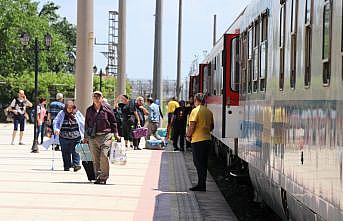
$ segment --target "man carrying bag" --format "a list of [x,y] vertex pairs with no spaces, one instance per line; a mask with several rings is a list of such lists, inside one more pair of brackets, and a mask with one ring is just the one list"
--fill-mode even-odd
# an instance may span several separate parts
[[93,156],[94,163],[94,167],[96,174],[96,179],[95,184],[105,184],[109,176],[109,161],[108,157],[109,153],[112,143],[112,139],[113,133],[117,140],[120,140],[117,129],[116,120],[110,106],[103,102],[103,97],[101,91],[95,91],[93,94],[93,104],[88,108],[86,112],[85,125],[85,142],[88,142],[91,151]]

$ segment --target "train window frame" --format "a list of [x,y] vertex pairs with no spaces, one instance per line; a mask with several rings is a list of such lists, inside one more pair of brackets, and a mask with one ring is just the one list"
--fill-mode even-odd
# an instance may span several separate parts
[[322,80],[323,86],[328,86],[330,85],[331,75],[331,54],[332,46],[331,42],[332,38],[332,12],[333,14],[332,1],[330,0],[325,0],[323,7],[323,11],[322,36],[322,62],[323,66],[322,75]]
[[253,27],[250,27],[248,30],[248,54],[247,71],[247,93],[250,94],[252,93],[252,84],[253,66],[253,31]]
[[291,34],[290,39],[291,43],[290,56],[290,88],[294,90],[296,86],[296,73],[297,45],[297,37],[298,17],[298,0],[291,0],[291,25],[290,23]]
[[245,30],[241,35],[240,39],[241,43],[241,48],[240,46],[241,54],[240,52],[241,60],[241,66],[240,64],[241,70],[241,74],[240,79],[241,84],[240,89],[240,93],[244,95],[247,93],[247,58],[248,48],[247,33]]
[[313,0],[306,0],[305,3],[305,25],[310,25],[312,22],[313,10],[312,12],[313,4]]
[[260,72],[260,60],[259,47],[255,47],[254,49],[253,60],[253,74],[252,78],[253,84],[253,88],[252,88],[253,93],[257,93],[258,89],[258,83]]
[[311,82],[311,70],[312,46],[312,29],[311,25],[306,25],[305,28],[305,48],[304,52],[305,54],[304,59],[305,57],[305,65],[304,82],[304,87],[306,88],[310,88]]
[[279,80],[279,89],[280,91],[284,91],[284,86],[285,70],[284,72],[285,66],[285,42],[286,16],[286,1],[282,1],[281,7],[280,8],[279,21],[279,25],[280,29],[279,30],[279,45],[280,61]]
[[304,35],[305,39],[304,52],[305,65],[304,82],[304,88],[306,89],[310,88],[311,84],[311,67],[312,61],[311,63],[312,55],[312,27],[313,7],[313,0],[306,0],[305,5],[305,29]]
[[268,58],[267,60],[268,54],[268,49],[267,40],[265,40],[265,41],[261,43],[260,54],[261,52],[260,59],[260,63],[261,61],[260,68],[260,77],[259,75],[260,83],[260,91],[263,92],[265,91],[266,87],[266,80],[267,72],[268,64],[267,66]]
[[239,52],[240,48],[239,43],[240,40],[239,35],[231,40],[231,46],[230,53],[231,51],[230,69],[231,67],[230,74],[230,87],[231,91],[238,92],[239,90],[240,71],[239,70],[240,65],[239,64]]

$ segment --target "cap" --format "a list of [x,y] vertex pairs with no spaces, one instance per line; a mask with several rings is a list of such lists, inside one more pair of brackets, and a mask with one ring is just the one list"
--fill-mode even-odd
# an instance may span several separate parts
[[93,95],[97,95],[95,94],[102,96],[102,92],[100,91],[95,91],[94,90]]
[[61,93],[57,93],[56,96],[56,100],[64,99],[63,98],[63,94]]

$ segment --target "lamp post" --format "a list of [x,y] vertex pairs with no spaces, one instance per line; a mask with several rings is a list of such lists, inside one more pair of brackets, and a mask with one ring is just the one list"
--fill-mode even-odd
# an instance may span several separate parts
[[102,79],[103,73],[101,68],[99,73],[100,77],[100,90],[102,93]]
[[[35,65],[34,86],[35,84],[34,91],[34,98],[35,96],[34,108],[35,112],[34,117],[34,135],[33,144],[31,150],[32,153],[38,153],[39,151],[38,147],[37,130],[38,128],[37,115],[38,97],[38,81],[39,61],[39,52],[42,50],[47,50],[51,47],[52,41],[52,37],[48,32],[45,36],[45,44],[46,48],[44,49],[39,48],[38,38],[34,38],[34,47],[29,49],[34,50]],[[27,33],[22,33],[20,40],[23,46],[26,47],[29,45],[30,37]]]

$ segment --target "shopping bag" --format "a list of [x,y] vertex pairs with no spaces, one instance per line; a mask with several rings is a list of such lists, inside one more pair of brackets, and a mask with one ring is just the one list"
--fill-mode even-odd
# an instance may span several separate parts
[[148,134],[148,129],[144,127],[139,127],[141,128],[135,128],[137,129],[133,130],[133,138],[138,139],[142,137],[146,137]]
[[110,153],[110,162],[113,164],[118,164],[122,165],[126,164],[127,161],[126,148],[122,143],[118,142],[113,142],[112,145]]
[[80,154],[80,159],[83,161],[93,161],[91,152],[89,148],[89,145],[88,144],[84,144],[80,143],[75,146],[75,151]]

